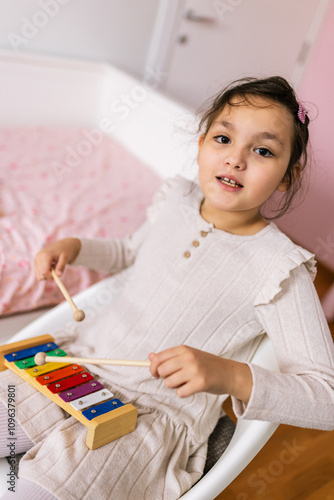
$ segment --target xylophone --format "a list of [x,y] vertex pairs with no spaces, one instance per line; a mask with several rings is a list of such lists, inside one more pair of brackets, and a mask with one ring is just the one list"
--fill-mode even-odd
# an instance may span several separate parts
[[67,362],[61,364],[57,363],[47,363],[42,366],[37,366],[34,359],[35,354],[43,351],[52,356],[67,356],[54,342],[54,338],[47,334],[38,337],[0,346],[0,370],[10,369],[45,395],[87,427],[86,446],[93,450],[135,430],[138,410],[131,404],[124,404],[117,398],[80,365]]

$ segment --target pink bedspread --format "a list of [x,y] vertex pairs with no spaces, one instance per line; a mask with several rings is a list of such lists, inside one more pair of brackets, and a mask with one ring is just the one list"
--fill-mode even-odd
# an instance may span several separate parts
[[[21,128],[16,129],[5,128],[0,130],[0,314],[8,314],[20,311],[25,311],[64,301],[54,281],[36,282],[33,272],[33,260],[36,253],[43,245],[64,237],[78,235],[89,237],[121,237],[134,231],[145,220],[145,211],[161,181],[157,175],[110,138],[94,135],[90,131],[82,129]],[[82,268],[67,269],[62,280],[72,296],[100,279],[104,275]]]

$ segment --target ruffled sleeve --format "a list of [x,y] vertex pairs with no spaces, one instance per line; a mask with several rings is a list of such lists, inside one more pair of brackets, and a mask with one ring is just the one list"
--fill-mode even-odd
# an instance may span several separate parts
[[332,431],[334,427],[334,347],[332,337],[313,283],[316,271],[314,257],[308,251],[296,246],[277,264],[256,298],[254,312],[256,319],[272,341],[279,368],[278,372],[267,369],[252,363],[248,363],[252,374],[253,384],[251,396],[247,405],[232,396],[234,412],[238,418],[261,420]]
[[317,271],[315,256],[305,249],[299,246],[295,246],[283,259],[283,260],[276,265],[270,276],[266,281],[263,287],[255,299],[254,306],[257,306],[270,303],[282,290],[282,283],[290,277],[292,271],[298,267],[304,264],[312,279],[314,281]]

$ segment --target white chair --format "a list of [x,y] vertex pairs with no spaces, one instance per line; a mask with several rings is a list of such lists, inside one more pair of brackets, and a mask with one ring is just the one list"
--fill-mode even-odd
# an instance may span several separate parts
[[[268,422],[239,420],[230,443],[221,457],[209,472],[192,488],[182,496],[182,500],[212,500],[232,482],[238,475],[252,460],[276,430],[278,424]],[[13,342],[56,331],[72,321],[72,312],[68,304],[64,302],[44,314],[21,330],[8,341]],[[94,310],[94,299],[96,305],[96,297],[104,297],[104,290],[110,297],[110,290],[115,289],[112,285],[113,276],[101,281],[75,296],[74,300],[79,309],[88,310]],[[270,340],[265,336],[253,357],[252,362],[264,367],[274,370],[278,370],[275,354]],[[0,459],[0,472],[7,469],[5,459]],[[117,297],[116,290],[112,296]],[[5,492],[4,488],[0,494]]]
[[[253,459],[274,433],[279,424],[264,421],[244,420],[238,419],[234,434],[227,448],[221,457],[207,474],[192,488],[182,496],[182,500],[212,500],[228,486],[243,470]],[[274,370],[278,370],[277,362],[274,350],[271,341],[265,335],[251,361],[256,364],[263,367]]]

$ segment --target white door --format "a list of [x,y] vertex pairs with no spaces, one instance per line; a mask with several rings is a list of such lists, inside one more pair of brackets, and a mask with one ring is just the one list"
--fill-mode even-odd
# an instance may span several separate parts
[[162,87],[167,93],[179,99],[193,108],[198,107],[205,99],[214,94],[224,85],[232,80],[245,76],[266,76],[279,74],[291,80],[297,63],[304,63],[309,47],[305,42],[315,21],[319,20],[319,9],[325,0],[187,0],[182,3],[176,31],[172,32],[169,44],[169,56],[166,57]]

